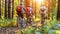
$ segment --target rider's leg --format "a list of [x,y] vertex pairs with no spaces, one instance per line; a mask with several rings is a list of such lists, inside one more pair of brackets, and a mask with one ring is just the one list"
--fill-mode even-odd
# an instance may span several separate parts
[[22,27],[25,27],[24,17],[22,13],[21,18],[22,18],[21,21]]
[[25,27],[24,18],[22,18],[22,27]]
[[21,28],[21,19],[19,15],[17,19],[18,27],[20,30]]
[[32,20],[30,15],[28,18],[29,22],[28,20],[29,25],[33,25],[31,24]]
[[25,18],[27,18],[26,22],[26,26],[28,26],[28,17]]

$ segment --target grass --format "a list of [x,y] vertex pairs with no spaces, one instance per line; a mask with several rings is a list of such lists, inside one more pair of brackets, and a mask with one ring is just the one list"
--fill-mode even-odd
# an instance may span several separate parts
[[[39,33],[38,32],[45,34],[49,34],[52,33],[57,34],[59,29],[55,27],[57,26],[54,25],[59,24],[60,24],[60,21],[58,21],[55,19],[53,20],[49,20],[47,21],[46,19],[45,24],[43,28],[39,27],[41,28],[35,27],[37,28],[29,27],[26,29],[22,30],[23,34],[27,34],[25,33],[30,34],[35,34],[35,32]],[[17,20],[13,19],[3,19],[5,20],[1,19],[0,20],[0,27],[6,27],[13,26],[17,26]],[[19,32],[21,31],[17,30],[17,34],[21,33]],[[35,20],[38,21],[38,20],[39,19]],[[59,27],[59,26],[58,25],[58,27]],[[40,30],[37,30],[38,29]],[[53,31],[54,31],[54,32],[53,33]]]
[[0,20],[0,27],[4,27],[11,26],[16,26],[17,22],[15,19],[3,19],[5,20],[1,19]]

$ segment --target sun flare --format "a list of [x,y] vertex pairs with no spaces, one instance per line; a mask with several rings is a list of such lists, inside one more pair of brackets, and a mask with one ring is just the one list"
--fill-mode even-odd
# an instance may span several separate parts
[[35,0],[39,3],[40,3],[44,2],[44,0]]
[[41,4],[39,3],[44,3],[44,0],[32,0],[35,2]]

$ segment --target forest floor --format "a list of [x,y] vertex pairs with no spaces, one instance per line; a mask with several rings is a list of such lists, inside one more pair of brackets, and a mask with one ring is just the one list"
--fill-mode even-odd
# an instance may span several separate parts
[[0,30],[0,34],[15,34],[15,30],[16,31],[19,29],[16,27],[9,27],[7,28],[1,28]]
[[[18,32],[22,32],[18,30],[20,29],[17,27],[2,27],[4,28],[0,28],[0,34],[18,34]],[[42,26],[38,23],[32,23],[32,24],[33,27],[38,26]],[[27,28],[29,27],[28,25]],[[38,24],[38,25],[37,26],[37,24]],[[25,27],[25,29],[26,29],[26,28]]]

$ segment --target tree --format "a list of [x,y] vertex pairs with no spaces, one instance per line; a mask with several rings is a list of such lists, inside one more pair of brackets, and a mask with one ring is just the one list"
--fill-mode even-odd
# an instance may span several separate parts
[[11,14],[10,16],[11,12],[10,14],[11,4],[11,0],[8,0],[8,18],[11,19]]
[[53,18],[54,14],[53,16],[54,8],[55,6],[56,8],[56,0],[48,0],[48,19],[51,19],[49,18],[53,19]]
[[12,19],[14,15],[14,0],[12,0]]
[[1,0],[0,1],[0,19],[1,17]]
[[5,14],[4,12],[5,16],[4,14],[6,20],[7,18],[8,20],[8,0],[5,0]]
[[58,7],[57,18],[58,20],[60,17],[60,0],[58,0]]

